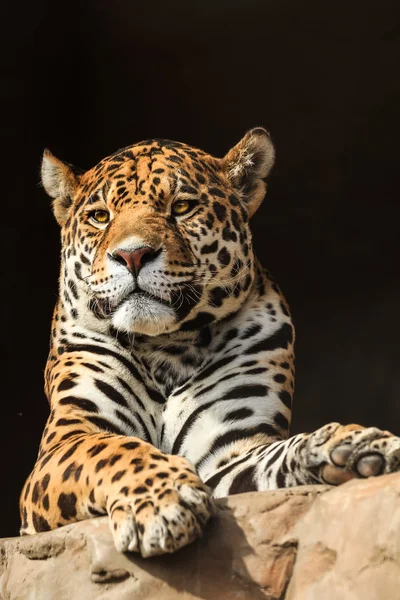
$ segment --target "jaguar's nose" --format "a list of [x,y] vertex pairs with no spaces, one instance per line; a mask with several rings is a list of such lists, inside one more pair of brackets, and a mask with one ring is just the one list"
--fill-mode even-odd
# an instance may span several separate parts
[[139,272],[143,266],[154,258],[158,253],[153,248],[146,246],[130,251],[126,251],[122,249],[117,249],[112,253],[112,257],[127,268],[131,273],[137,276]]

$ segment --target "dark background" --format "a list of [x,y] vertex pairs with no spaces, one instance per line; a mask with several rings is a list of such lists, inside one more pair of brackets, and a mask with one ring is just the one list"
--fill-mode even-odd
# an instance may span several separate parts
[[1,242],[2,290],[1,459],[0,536],[15,535],[18,529],[17,500],[21,487],[34,462],[48,408],[42,389],[52,308],[56,300],[59,250],[58,229],[50,210],[50,202],[38,184],[41,153],[46,145],[61,158],[87,169],[119,147],[153,136],[182,140],[221,157],[251,126],[265,125],[276,143],[277,159],[265,204],[253,220],[257,253],[274,274],[290,302],[297,331],[297,380],[293,432],[316,428],[331,420],[376,425],[400,434],[398,347],[400,287],[395,243],[400,215],[398,185],[400,125],[400,8],[397,0],[329,2],[317,0],[219,0],[151,2],[105,0],[59,3],[36,0],[30,4],[12,3],[3,18],[1,40],[3,149]]

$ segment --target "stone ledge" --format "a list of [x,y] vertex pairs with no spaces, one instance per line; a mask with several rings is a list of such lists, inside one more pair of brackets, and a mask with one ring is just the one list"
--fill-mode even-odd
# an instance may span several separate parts
[[67,526],[52,532],[19,538],[0,539],[0,599],[5,600],[130,600],[134,598],[138,600],[254,600],[394,600],[400,597],[400,473],[366,480],[355,480],[334,489],[324,486],[308,486],[270,492],[241,494],[217,501],[218,513],[207,529],[203,538],[173,555],[144,559],[135,554],[118,554],[114,548],[106,518],[94,519]]

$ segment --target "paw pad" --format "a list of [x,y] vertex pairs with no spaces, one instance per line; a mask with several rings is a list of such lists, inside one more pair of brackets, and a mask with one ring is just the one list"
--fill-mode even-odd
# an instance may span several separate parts
[[345,444],[347,445],[342,445],[334,449],[331,453],[331,459],[334,464],[341,467],[345,466],[352,451],[351,444]]
[[361,477],[368,477],[375,476],[379,475],[383,473],[384,466],[384,462],[383,457],[379,454],[370,454],[360,458],[357,464],[357,471]]

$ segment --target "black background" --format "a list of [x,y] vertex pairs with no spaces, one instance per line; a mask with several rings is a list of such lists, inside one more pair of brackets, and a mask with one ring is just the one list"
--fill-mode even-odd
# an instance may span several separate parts
[[106,0],[60,3],[37,0],[28,4],[10,3],[1,34],[3,154],[2,165],[2,281],[1,474],[0,536],[16,535],[18,527],[17,503],[19,491],[34,462],[48,407],[42,391],[51,315],[57,292],[59,246],[58,229],[50,210],[50,203],[38,183],[41,153],[46,145],[61,158],[87,169],[118,148],[151,136],[182,140],[221,157],[252,126],[264,125],[271,133],[277,148],[277,163],[270,180],[268,195],[253,224],[257,253],[273,273],[289,300],[297,330],[297,379],[293,431],[310,430],[332,420],[378,425],[400,434],[398,349],[400,285],[395,244],[400,214],[398,186],[400,123],[399,43],[400,14],[398,0],[327,2],[316,0],[220,0],[149,2]]

